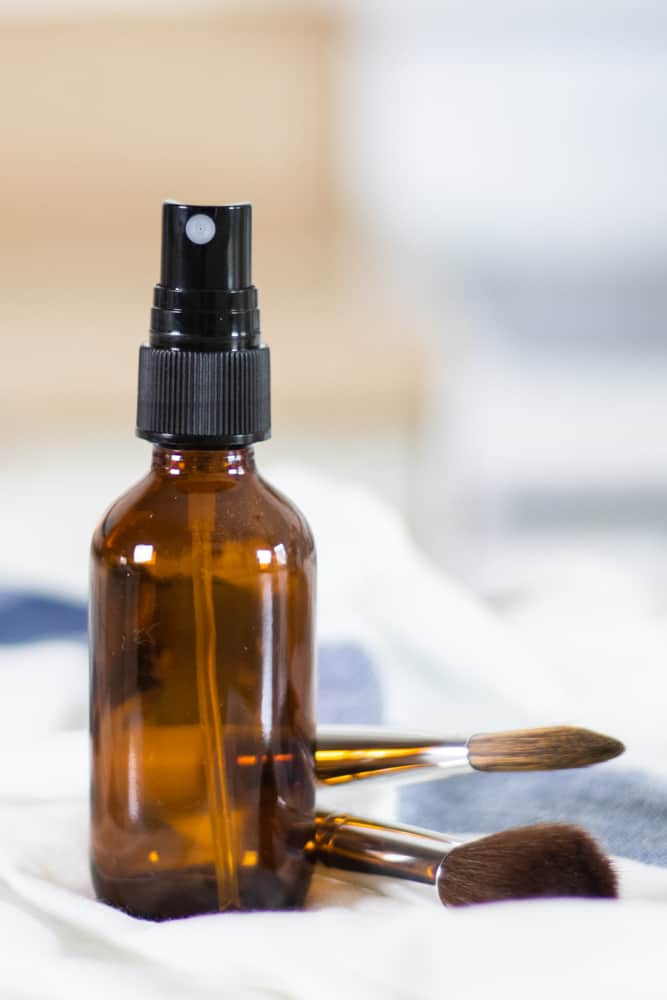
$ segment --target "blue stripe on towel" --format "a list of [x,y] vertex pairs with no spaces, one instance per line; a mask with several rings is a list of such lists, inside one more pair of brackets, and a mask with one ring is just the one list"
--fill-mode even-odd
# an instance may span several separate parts
[[571,822],[582,826],[599,840],[604,849],[613,854],[656,865],[667,866],[667,782],[652,775],[605,764],[579,770],[505,774],[498,773],[463,776],[413,786],[401,792],[399,813],[402,821],[428,828],[456,833],[474,832],[490,832],[536,822]]
[[57,638],[77,638],[85,635],[87,626],[87,610],[83,604],[36,593],[8,591],[0,591],[0,644],[13,643],[26,643]]

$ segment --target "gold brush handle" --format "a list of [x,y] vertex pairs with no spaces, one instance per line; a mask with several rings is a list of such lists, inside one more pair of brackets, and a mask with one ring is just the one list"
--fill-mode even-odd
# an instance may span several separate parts
[[314,855],[316,860],[329,867],[369,874],[390,876],[435,885],[441,862],[459,842],[445,836],[407,826],[389,826],[362,818],[319,812],[316,818],[316,831],[314,841]]
[[465,773],[470,770],[466,740],[445,740],[427,737],[423,734],[403,733],[386,727],[338,726],[317,728],[316,770],[318,782],[330,786],[348,784],[353,781],[371,779],[392,785],[431,779],[445,774]]

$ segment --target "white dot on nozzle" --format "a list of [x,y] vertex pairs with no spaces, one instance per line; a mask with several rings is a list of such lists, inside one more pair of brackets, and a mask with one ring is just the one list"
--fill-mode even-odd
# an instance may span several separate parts
[[186,223],[185,232],[190,241],[198,245],[202,245],[211,241],[215,235],[216,229],[215,222],[210,216],[203,214],[197,214],[190,217]]

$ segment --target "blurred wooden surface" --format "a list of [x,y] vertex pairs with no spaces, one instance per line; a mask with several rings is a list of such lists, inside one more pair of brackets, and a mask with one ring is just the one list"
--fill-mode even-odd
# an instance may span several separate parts
[[401,317],[401,300],[385,288],[361,236],[352,230],[337,189],[336,79],[343,26],[332,17],[305,12],[247,15],[240,11],[214,15],[4,20],[0,23],[0,103],[3,125],[0,170],[0,293],[2,305],[0,384],[4,433],[32,423],[132,424],[137,351],[147,329],[152,287],[158,277],[160,204],[167,196],[194,202],[253,201],[255,216],[255,281],[260,290],[264,333],[273,350],[275,423],[401,425],[414,421],[420,395],[413,332]]

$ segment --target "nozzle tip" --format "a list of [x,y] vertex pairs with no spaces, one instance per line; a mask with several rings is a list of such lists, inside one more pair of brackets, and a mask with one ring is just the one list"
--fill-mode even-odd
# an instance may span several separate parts
[[207,290],[234,290],[246,288],[252,284],[251,253],[252,208],[249,203],[213,206],[185,204],[168,199],[163,205],[162,262],[160,282],[165,288]]

